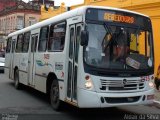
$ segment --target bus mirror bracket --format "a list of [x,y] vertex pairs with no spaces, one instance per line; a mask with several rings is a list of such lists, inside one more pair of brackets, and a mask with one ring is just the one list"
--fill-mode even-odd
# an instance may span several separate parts
[[82,31],[81,32],[81,43],[80,41],[81,46],[87,46],[88,44],[89,36],[88,31],[84,30]]

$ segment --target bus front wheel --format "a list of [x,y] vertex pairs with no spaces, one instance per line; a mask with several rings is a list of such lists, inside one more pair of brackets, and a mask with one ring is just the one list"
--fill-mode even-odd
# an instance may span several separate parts
[[53,80],[51,87],[50,94],[50,99],[51,105],[53,109],[58,111],[59,109],[60,111],[61,105],[61,100],[59,98],[59,88],[58,81],[57,80]]

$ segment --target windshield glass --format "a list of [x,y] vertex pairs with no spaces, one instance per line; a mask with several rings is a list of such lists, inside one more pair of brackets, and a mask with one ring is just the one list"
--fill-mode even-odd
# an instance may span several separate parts
[[89,33],[89,39],[88,44],[89,45],[84,48],[84,59],[87,64],[94,67],[112,69],[126,70],[130,69],[135,70],[141,70],[148,69],[152,67],[153,67],[153,55],[152,36],[150,31],[148,30],[143,29],[140,27],[135,28],[133,27],[121,26],[102,24],[97,24],[87,23],[86,28]]

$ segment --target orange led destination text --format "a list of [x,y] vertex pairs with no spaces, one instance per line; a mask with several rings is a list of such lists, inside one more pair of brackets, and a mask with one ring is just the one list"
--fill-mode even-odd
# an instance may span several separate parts
[[134,17],[126,16],[115,14],[109,13],[105,13],[104,15],[104,19],[108,21],[113,21],[117,22],[130,23],[130,24],[134,23],[135,20]]

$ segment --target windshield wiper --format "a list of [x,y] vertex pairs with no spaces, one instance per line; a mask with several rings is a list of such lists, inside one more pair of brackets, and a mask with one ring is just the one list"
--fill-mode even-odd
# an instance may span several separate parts
[[[112,33],[110,29],[107,24],[108,23],[104,23],[104,26],[107,32],[108,29],[108,33],[112,36]],[[107,34],[107,33],[106,32],[106,34]]]

